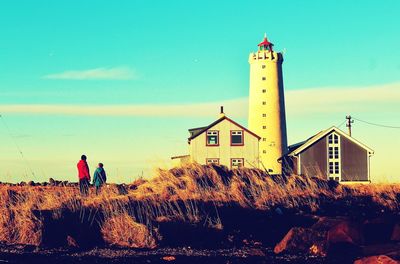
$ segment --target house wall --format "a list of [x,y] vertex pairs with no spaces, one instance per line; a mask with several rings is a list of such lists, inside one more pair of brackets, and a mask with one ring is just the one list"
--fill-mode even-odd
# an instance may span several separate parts
[[301,174],[306,176],[313,177],[311,176],[327,179],[327,139],[328,138],[324,137],[305,150],[300,154],[301,170]]
[[[203,133],[190,141],[189,151],[192,161],[202,164],[205,164],[207,158],[218,158],[221,165],[224,165],[230,168],[231,166],[231,158],[244,158],[244,167],[258,167],[258,158],[259,154],[258,143],[258,138],[225,119],[208,130],[219,130],[219,146],[206,146],[206,132]],[[243,130],[244,136],[244,146],[230,146],[230,130]]]
[[367,150],[352,142],[348,139],[342,136],[341,139],[341,164],[342,162],[341,179],[343,181],[368,181],[368,154]]

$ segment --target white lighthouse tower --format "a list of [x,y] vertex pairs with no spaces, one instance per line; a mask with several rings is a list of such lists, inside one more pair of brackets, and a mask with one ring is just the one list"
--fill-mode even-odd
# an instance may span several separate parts
[[282,53],[273,52],[273,44],[269,42],[265,34],[263,41],[258,44],[258,51],[249,55],[250,72],[249,105],[249,129],[261,137],[259,147],[259,155],[260,167],[266,169],[271,174],[282,174],[282,164],[277,160],[285,154],[287,148],[287,139],[285,110],[283,80],[282,75],[282,66],[283,58]]

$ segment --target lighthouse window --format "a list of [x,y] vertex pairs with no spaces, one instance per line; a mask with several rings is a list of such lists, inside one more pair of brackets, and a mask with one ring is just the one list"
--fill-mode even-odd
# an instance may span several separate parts
[[266,154],[266,150],[263,150],[263,154]]
[[262,117],[266,117],[266,114],[262,114]]
[[266,129],[266,126],[261,127],[264,129]]
[[266,138],[261,139],[264,141],[266,141]]
[[265,69],[266,67],[266,65],[262,65],[262,69]]
[[262,80],[265,81],[266,79],[266,77],[262,77]]
[[218,146],[219,144],[219,131],[207,131],[206,145],[209,146]]
[[266,105],[266,101],[264,101],[263,100],[262,105]]
[[266,93],[266,89],[264,89],[263,88],[262,93]]

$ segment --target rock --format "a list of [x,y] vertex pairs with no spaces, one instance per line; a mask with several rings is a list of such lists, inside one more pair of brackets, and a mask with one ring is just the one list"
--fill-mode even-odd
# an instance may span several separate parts
[[28,184],[30,186],[35,186],[36,185],[34,181],[29,181]]
[[162,259],[165,261],[173,261],[177,259],[173,256],[164,256]]
[[327,253],[328,257],[340,258],[344,262],[353,261],[357,257],[361,255],[361,248],[360,246],[363,242],[363,238],[360,225],[357,225],[357,223],[346,220],[341,222],[333,227],[328,231],[327,238]]
[[116,187],[117,185],[118,194],[121,195],[127,195],[128,193],[127,187],[123,184],[117,184]]
[[55,180],[53,178],[49,178],[49,185],[51,186],[55,186]]
[[318,231],[326,231],[326,232],[346,219],[342,218],[321,217],[311,228],[311,229]]
[[78,248],[79,248],[79,245],[78,244],[74,238],[68,235],[67,238],[67,244],[69,247]]
[[346,220],[335,225],[328,231],[327,240],[329,244],[342,243],[348,243],[357,245],[361,245],[363,242],[363,238],[362,233],[360,229],[360,226],[353,222]]
[[304,253],[308,253],[320,255],[325,255],[326,249],[325,251],[326,245],[325,241],[326,239],[326,232],[321,232],[313,230],[309,228],[294,227],[290,230],[282,240],[275,246],[274,251],[275,254],[286,253],[297,253],[301,252]]
[[392,258],[389,257],[384,255],[380,255],[378,256],[373,256],[367,257],[354,261],[354,264],[399,264],[400,262],[392,259]]
[[400,241],[400,224],[398,223],[394,225],[393,230],[391,236],[391,238],[389,238],[393,241]]

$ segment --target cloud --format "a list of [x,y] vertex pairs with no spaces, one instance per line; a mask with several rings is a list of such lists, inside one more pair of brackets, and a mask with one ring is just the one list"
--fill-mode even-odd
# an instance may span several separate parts
[[[285,95],[287,115],[298,117],[298,116],[321,113],[375,112],[378,108],[381,111],[398,112],[400,109],[398,102],[400,102],[400,83],[363,87],[342,87],[318,88],[286,91]],[[214,102],[187,104],[158,104],[114,105],[40,105],[36,104],[4,105],[0,105],[0,113],[63,115],[110,116],[132,116],[155,117],[215,117],[219,111],[219,106],[223,105],[227,114],[235,118],[247,118],[248,100],[247,96],[242,98]]]
[[376,112],[377,109],[391,112],[400,110],[398,103],[400,100],[400,83],[392,83],[390,84],[377,85],[362,87],[355,87],[351,86],[345,87],[327,87],[296,90],[290,90],[285,93],[286,105],[287,112],[295,116],[316,113],[332,113],[355,112]]
[[84,70],[77,71],[77,70],[66,71],[59,73],[52,74],[46,75],[41,78],[45,79],[52,79],[75,80],[126,80],[138,78],[135,73],[131,68],[127,67],[115,67],[113,68],[99,68]]
[[195,117],[216,116],[219,112],[219,107],[223,104],[228,111],[229,108],[229,114],[238,117],[245,117],[247,114],[247,98],[243,98],[239,99],[208,103],[186,104],[167,104],[163,105],[157,104],[129,105],[46,105],[31,105],[27,104],[23,105],[0,105],[0,113],[32,114],[71,115],[102,116],[132,116],[155,117]]

